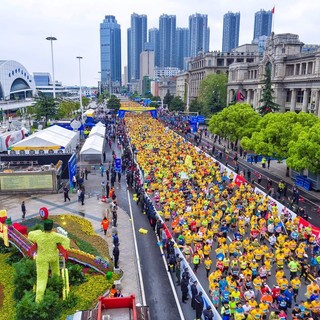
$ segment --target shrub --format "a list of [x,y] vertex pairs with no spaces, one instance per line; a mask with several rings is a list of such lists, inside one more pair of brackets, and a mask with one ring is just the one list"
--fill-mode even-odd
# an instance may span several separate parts
[[2,238],[0,238],[0,254],[3,254],[11,252],[11,247],[9,247],[5,246]]
[[5,261],[7,263],[10,265],[11,265],[18,262],[22,259],[23,256],[19,250],[12,246],[11,248],[10,246],[10,253],[11,253]]
[[53,276],[48,278],[47,288],[46,290],[48,289],[56,293],[60,296],[62,296],[63,285],[63,281],[61,277],[56,275]]
[[26,292],[22,299],[17,303],[16,308],[16,319],[19,320],[23,319],[24,320],[49,320],[47,319],[53,320],[58,319],[62,310],[62,305],[57,294],[49,289],[47,289],[44,298],[41,302],[37,303],[35,301],[35,295],[32,291],[30,292]]
[[85,282],[86,280],[86,278],[83,272],[82,271],[82,267],[79,265],[75,264],[71,265],[69,263],[68,267],[69,275],[69,284],[72,285],[79,285]]
[[23,258],[20,262],[13,264],[13,266],[15,270],[14,282],[15,288],[14,293],[14,297],[17,301],[21,300],[24,295],[25,291],[32,291],[34,284],[35,286],[36,280],[36,268],[35,261],[27,258]]

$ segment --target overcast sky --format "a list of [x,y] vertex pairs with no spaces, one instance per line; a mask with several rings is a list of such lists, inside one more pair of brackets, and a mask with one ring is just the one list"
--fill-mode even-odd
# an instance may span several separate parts
[[260,9],[271,10],[275,4],[274,27],[275,33],[298,33],[302,42],[310,44],[320,44],[319,29],[320,0],[277,0],[275,2],[264,0],[120,0],[0,0],[0,60],[15,60],[23,64],[30,73],[37,72],[51,72],[51,61],[50,42],[44,39],[49,36],[55,36],[58,40],[54,42],[55,79],[66,85],[79,85],[78,61],[75,56],[84,56],[81,63],[82,75],[82,85],[98,85],[100,65],[99,27],[105,15],[115,15],[118,22],[121,26],[122,36],[122,69],[126,62],[126,31],[130,24],[130,15],[134,12],[148,15],[148,28],[159,26],[159,16],[164,13],[177,15],[177,27],[188,27],[188,16],[194,13],[208,14],[211,38],[210,43],[210,50],[221,50],[222,40],[223,14],[229,11],[236,12],[240,11],[240,35],[239,44],[250,43],[253,36],[254,13]]

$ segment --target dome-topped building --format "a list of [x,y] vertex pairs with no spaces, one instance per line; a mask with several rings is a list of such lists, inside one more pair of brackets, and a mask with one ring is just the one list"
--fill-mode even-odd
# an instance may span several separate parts
[[16,61],[10,60],[0,60],[0,100],[22,100],[27,98],[31,98],[34,94],[35,90],[35,85],[33,77],[26,69],[23,65]]

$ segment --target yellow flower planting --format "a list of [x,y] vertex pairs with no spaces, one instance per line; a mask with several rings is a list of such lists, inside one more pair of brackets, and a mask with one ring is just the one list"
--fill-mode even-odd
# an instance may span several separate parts
[[64,220],[65,224],[63,225],[67,225],[67,221],[70,220],[75,222],[81,226],[81,230],[88,235],[95,235],[94,229],[90,221],[87,220],[83,218],[73,215],[61,215],[59,219]]
[[11,255],[9,254],[0,254],[0,283],[3,290],[2,293],[0,290],[0,294],[3,296],[0,299],[2,305],[0,305],[0,320],[6,320],[15,318],[15,312],[14,308],[15,302],[13,297],[14,287],[13,281],[14,273],[14,268],[6,263],[5,264],[5,260]]

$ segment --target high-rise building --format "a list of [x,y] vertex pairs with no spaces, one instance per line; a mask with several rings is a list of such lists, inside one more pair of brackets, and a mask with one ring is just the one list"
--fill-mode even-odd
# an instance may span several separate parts
[[208,16],[205,14],[199,14],[197,13],[189,16],[189,33],[190,51],[189,53],[190,57],[194,57],[198,55],[199,51],[205,53],[209,51],[210,31],[208,27]]
[[176,15],[170,15],[162,14],[159,19],[159,32],[160,46],[159,44],[160,50],[160,56],[159,67],[175,67],[177,62],[176,55],[176,45],[175,41],[176,33]]
[[271,35],[272,21],[272,12],[271,10],[267,11],[261,9],[261,10],[255,13],[254,27],[254,31],[253,40],[255,41],[261,36],[269,36]]
[[222,48],[222,52],[229,52],[233,49],[237,47],[238,47],[239,41],[240,18],[240,14],[239,12],[235,13],[231,12],[229,12],[224,15],[223,22],[223,33]]
[[102,86],[107,88],[109,92],[119,92],[121,85],[121,30],[120,26],[117,22],[114,15],[107,15],[104,19],[100,26],[100,47],[101,69],[101,78]]
[[177,28],[176,31],[176,44],[177,66],[180,70],[184,70],[184,64],[185,58],[189,56],[189,29],[187,28]]
[[152,46],[154,52],[155,62],[155,66],[159,66],[160,60],[160,46],[159,33],[159,29],[155,28],[151,28],[150,30],[149,28],[149,36],[148,40],[149,42]]
[[131,16],[131,28],[128,29],[128,78],[129,82],[140,79],[140,53],[144,50],[145,44],[147,41],[147,15],[139,15],[134,12]]

